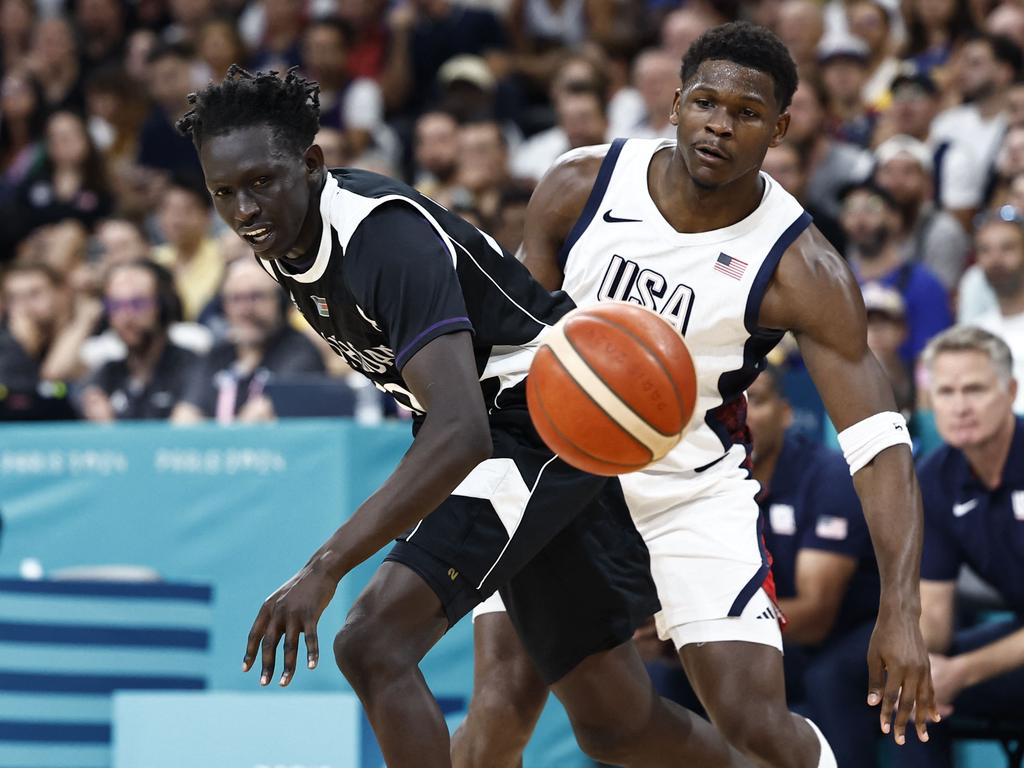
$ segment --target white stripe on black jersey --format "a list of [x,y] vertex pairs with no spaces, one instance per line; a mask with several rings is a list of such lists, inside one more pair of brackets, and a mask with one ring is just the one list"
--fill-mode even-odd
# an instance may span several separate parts
[[543,330],[575,306],[565,293],[548,293],[515,258],[504,252],[494,239],[401,182],[363,170],[340,169],[329,172],[319,201],[324,230],[313,263],[304,273],[292,274],[271,261],[272,274],[288,290],[307,321],[347,362],[405,405],[423,412],[406,388],[400,372],[405,363],[433,337],[461,330],[471,330],[482,390],[488,408],[522,404],[522,383]]

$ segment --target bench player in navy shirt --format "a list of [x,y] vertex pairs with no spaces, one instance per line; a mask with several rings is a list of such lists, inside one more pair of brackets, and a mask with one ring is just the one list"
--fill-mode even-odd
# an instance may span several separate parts
[[[1024,419],[1014,416],[1012,406],[1019,383],[1013,379],[1011,352],[1001,339],[979,328],[959,325],[939,335],[928,344],[923,357],[929,376],[929,387],[937,428],[946,444],[926,457],[918,467],[925,512],[925,534],[922,564],[922,631],[931,651],[936,702],[944,711],[973,716],[1024,716]],[[967,564],[999,593],[1015,617],[1009,620],[956,630],[954,619],[955,585],[961,565]],[[952,765],[951,743],[943,727],[937,727],[926,745],[910,739],[899,766],[936,768]]]
[[748,389],[748,419],[753,439],[753,474],[763,488],[757,499],[762,512],[766,547],[773,557],[772,567],[779,606],[787,620],[783,633],[787,695],[796,708],[808,714],[828,739],[839,765],[866,768],[876,764],[877,720],[859,694],[867,685],[866,655],[879,601],[879,573],[867,526],[843,455],[789,428],[793,413],[780,391],[779,370],[769,366]]
[[283,686],[294,676],[300,634],[305,636],[308,667],[318,658],[317,622],[345,574],[397,537],[398,541],[351,611],[334,644],[335,659],[364,704],[388,766],[449,766],[448,729],[417,667],[420,660],[454,622],[499,588],[522,640],[544,677],[566,705],[582,748],[601,761],[638,765],[747,766],[708,723],[657,698],[630,638],[637,624],[658,607],[646,547],[631,523],[617,480],[585,475],[556,459],[533,431],[525,406],[525,376],[540,334],[574,305],[565,293],[548,293],[491,238],[400,182],[362,170],[325,170],[322,150],[313,142],[318,122],[317,86],[291,72],[284,78],[232,68],[225,80],[189,97],[194,107],[178,125],[193,138],[218,215],[252,247],[260,263],[284,287],[309,323],[346,361],[415,412],[413,445],[389,478],[260,609],[249,636],[243,666],[250,669],[262,647],[262,685],[271,682],[278,643],[284,640]]

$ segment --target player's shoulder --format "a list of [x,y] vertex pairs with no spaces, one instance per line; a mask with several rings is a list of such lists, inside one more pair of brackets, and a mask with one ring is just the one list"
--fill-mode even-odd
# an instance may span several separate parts
[[585,188],[589,191],[596,179],[611,147],[610,143],[576,148],[564,153],[558,157],[541,180],[541,185],[548,188],[556,187],[580,190]]

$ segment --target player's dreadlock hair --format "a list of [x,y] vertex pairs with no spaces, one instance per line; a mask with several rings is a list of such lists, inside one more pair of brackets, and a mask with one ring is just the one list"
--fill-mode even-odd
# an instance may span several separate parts
[[182,135],[190,137],[198,150],[205,137],[223,134],[238,128],[259,125],[269,125],[290,150],[301,153],[312,144],[319,127],[319,84],[297,74],[297,67],[290,68],[283,80],[275,71],[251,73],[236,64],[232,64],[222,82],[208,85],[203,91],[189,94],[188,99],[193,108],[177,122],[176,127]]
[[798,76],[796,66],[788,50],[775,34],[765,28],[746,22],[733,22],[709,29],[692,44],[684,56],[681,69],[681,79],[684,84],[695,74],[701,63],[707,60],[725,60],[766,73],[773,78],[775,96],[781,112],[788,108],[798,83]]

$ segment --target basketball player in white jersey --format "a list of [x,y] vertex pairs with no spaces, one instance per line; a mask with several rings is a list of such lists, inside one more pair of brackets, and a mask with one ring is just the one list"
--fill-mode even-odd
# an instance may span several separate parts
[[[541,181],[529,206],[522,258],[536,278],[549,289],[563,289],[577,305],[613,300],[634,302],[657,311],[686,337],[699,375],[698,409],[688,435],[667,457],[646,470],[621,477],[622,489],[636,525],[648,546],[662,609],[655,619],[660,638],[673,641],[692,684],[715,725],[733,746],[762,766],[805,768],[837,764],[818,729],[788,711],[784,690],[780,621],[754,499],[759,487],[749,473],[744,391],[764,365],[764,357],[787,330],[794,332],[806,364],[837,428],[872,535],[882,582],[880,609],[870,647],[868,705],[881,705],[881,728],[901,745],[911,712],[923,740],[928,719],[937,720],[927,654],[920,632],[919,565],[922,541],[921,509],[905,422],[896,411],[891,389],[866,344],[865,313],[856,280],[795,199],[759,169],[767,148],[782,142],[790,119],[786,111],[797,81],[796,68],[782,43],[765,29],[738,22],[707,31],[687,52],[671,116],[678,140],[633,140],[577,150],[565,156]],[[516,765],[547,695],[495,597],[475,612],[476,680],[469,714],[452,747],[456,767]]]

